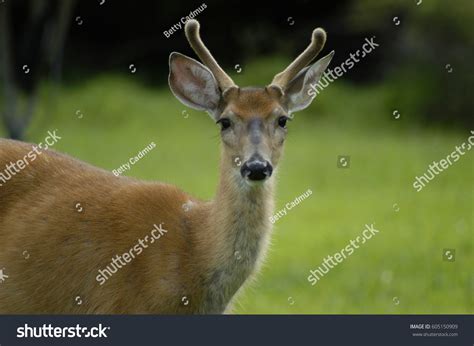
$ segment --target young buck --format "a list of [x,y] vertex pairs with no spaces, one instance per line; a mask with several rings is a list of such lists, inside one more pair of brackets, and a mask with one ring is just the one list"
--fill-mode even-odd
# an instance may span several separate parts
[[106,314],[139,313],[202,314],[225,312],[236,293],[258,268],[267,247],[270,235],[275,171],[281,156],[291,114],[310,105],[312,99],[310,89],[319,79],[331,60],[333,53],[308,66],[324,46],[327,34],[320,28],[313,30],[311,44],[282,72],[276,75],[270,85],[263,88],[239,88],[218,64],[201,40],[198,21],[190,20],[185,25],[186,37],[202,63],[176,52],[170,55],[169,85],[174,95],[184,104],[198,110],[205,110],[219,126],[222,140],[220,177],[215,198],[211,201],[200,201],[171,185],[139,181],[131,178],[117,177],[110,173],[51,150],[30,157],[34,145],[8,140],[0,140],[0,171],[5,179],[5,166],[20,159],[30,160],[25,168],[7,181],[0,176],[0,267],[8,277],[0,285],[0,313],[101,313]]

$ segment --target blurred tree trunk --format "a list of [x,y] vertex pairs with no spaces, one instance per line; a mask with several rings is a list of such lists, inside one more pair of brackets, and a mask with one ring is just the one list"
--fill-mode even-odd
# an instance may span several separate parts
[[[23,139],[27,128],[30,123],[36,108],[38,88],[41,80],[41,74],[44,64],[50,72],[51,79],[56,83],[60,83],[64,46],[65,40],[70,23],[72,13],[76,0],[39,1],[32,0],[28,1],[28,17],[17,46],[20,50],[19,54],[21,62],[15,63],[15,46],[12,37],[19,37],[12,34],[10,18],[12,9],[10,3],[4,3],[0,12],[0,77],[3,83],[3,99],[4,108],[0,113],[1,118],[9,137],[13,139]],[[22,66],[26,60],[28,64],[24,71]],[[28,73],[24,72],[28,69]]]
[[49,50],[50,50],[48,62],[51,72],[52,79],[57,83],[61,82],[61,77],[63,58],[65,41],[71,21],[73,11],[77,0],[59,0],[59,5],[58,14],[54,29],[51,34],[51,38]]
[[21,132],[21,125],[16,116],[17,109],[17,91],[13,74],[11,50],[9,14],[10,10],[10,3],[5,3],[2,10],[0,12],[0,63],[1,65],[0,70],[3,87],[4,101],[3,99],[4,108],[1,114],[3,123],[10,138],[16,139],[20,137]]

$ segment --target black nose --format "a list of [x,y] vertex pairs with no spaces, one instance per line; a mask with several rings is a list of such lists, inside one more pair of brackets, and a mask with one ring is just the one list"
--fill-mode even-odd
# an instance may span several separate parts
[[272,175],[273,168],[272,168],[271,164],[267,161],[262,160],[258,159],[251,159],[247,161],[242,165],[241,172],[242,177],[247,178],[252,181],[259,181],[263,180]]

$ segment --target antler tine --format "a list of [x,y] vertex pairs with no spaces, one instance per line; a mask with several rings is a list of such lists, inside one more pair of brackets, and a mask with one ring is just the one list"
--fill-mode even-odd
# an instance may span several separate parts
[[185,33],[189,43],[197,55],[200,59],[211,71],[214,75],[222,92],[231,87],[236,86],[232,79],[228,76],[215,60],[210,52],[207,48],[202,41],[200,36],[199,31],[200,26],[197,20],[192,19],[187,21],[185,25]]
[[275,85],[281,87],[283,90],[289,82],[305,67],[315,58],[322,49],[326,41],[326,32],[321,28],[316,28],[313,32],[311,42],[309,46],[283,71],[277,74],[274,78],[271,85]]

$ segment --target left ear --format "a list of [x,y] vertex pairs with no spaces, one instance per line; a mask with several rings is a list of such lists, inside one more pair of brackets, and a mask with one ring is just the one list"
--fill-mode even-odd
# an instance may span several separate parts
[[315,88],[334,55],[334,50],[326,56],[322,58],[313,64],[301,70],[288,84],[284,91],[288,107],[289,114],[303,109],[309,106],[316,95]]

